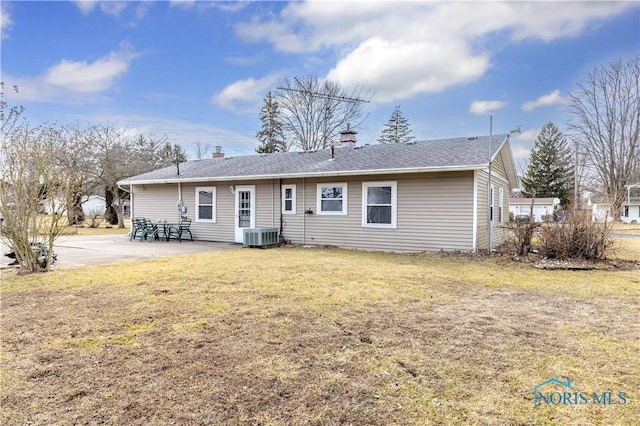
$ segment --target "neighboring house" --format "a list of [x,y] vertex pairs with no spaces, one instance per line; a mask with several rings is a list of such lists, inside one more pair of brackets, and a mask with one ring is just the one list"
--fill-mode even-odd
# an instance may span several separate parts
[[[627,198],[622,204],[620,214],[621,221],[625,223],[640,223],[640,182],[629,185],[625,185],[627,192]],[[611,204],[605,199],[601,200],[595,199],[595,201],[590,197],[587,205],[591,208],[593,220],[601,222],[605,220],[610,221],[614,218],[611,212]]]
[[[187,208],[187,216],[192,219],[191,229],[195,239],[214,241],[243,242],[243,231],[248,228],[279,228],[282,239],[296,244],[327,245],[362,249],[400,251],[475,250],[487,248],[491,228],[492,247],[505,239],[508,232],[503,225],[508,221],[508,191],[518,186],[508,135],[447,139],[394,144],[355,146],[355,131],[343,132],[342,146],[310,152],[291,152],[229,157],[217,152],[212,159],[188,162],[173,166],[125,179],[118,184],[131,192],[132,216],[178,221],[180,214],[177,203]],[[489,155],[491,159],[491,200],[490,207],[487,195],[489,187]],[[488,226],[488,210],[492,213],[491,227]]]
[[105,214],[106,208],[106,202],[104,197],[97,195],[92,195],[83,197],[82,204],[83,213],[87,216],[101,216]]
[[532,218],[534,222],[543,222],[550,219],[558,205],[554,202],[560,201],[556,198],[509,198],[509,212],[513,214],[514,219],[518,220],[520,218]]
[[[88,196],[83,196],[82,201],[82,205],[83,213],[88,216],[99,215],[103,215],[105,211],[106,206],[104,197],[97,195],[92,195]],[[67,214],[66,203],[65,199],[61,198],[57,198],[53,200],[53,207],[50,200],[45,200],[43,203],[43,207],[45,214],[52,214],[55,212],[59,214],[65,215]]]

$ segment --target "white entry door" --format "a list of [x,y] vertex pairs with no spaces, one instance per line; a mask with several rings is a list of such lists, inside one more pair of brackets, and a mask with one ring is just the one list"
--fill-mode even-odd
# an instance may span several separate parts
[[245,186],[236,186],[235,199],[235,240],[238,244],[243,242],[243,233],[244,229],[255,227],[255,186],[251,185]]

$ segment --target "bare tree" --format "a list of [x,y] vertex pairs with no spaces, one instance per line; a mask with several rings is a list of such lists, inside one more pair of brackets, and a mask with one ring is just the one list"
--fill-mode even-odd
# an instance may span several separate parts
[[208,143],[203,145],[203,143],[199,141],[195,142],[196,148],[196,156],[197,160],[201,160],[205,157],[209,150],[210,146]]
[[129,136],[125,130],[112,125],[99,124],[91,127],[85,133],[83,150],[85,161],[84,168],[89,176],[90,183],[94,188],[100,187],[105,189],[105,193],[110,195],[111,205],[106,205],[107,209],[113,209],[117,217],[118,227],[124,228],[124,202],[128,198],[128,194],[119,188],[117,182],[129,176],[140,174],[169,165],[186,161],[186,154],[180,145],[169,143],[164,135],[160,137],[153,135],[148,136],[140,135],[133,137]]
[[[74,182],[67,169],[56,161],[68,150],[63,130],[56,126],[46,124],[32,129],[26,120],[16,125],[3,123],[0,145],[0,215],[3,219],[3,237],[7,239],[15,254],[17,262],[28,272],[48,270],[51,265],[54,241],[64,231],[67,221],[65,215],[67,206],[65,202]],[[10,112],[7,118],[13,119]],[[46,210],[48,215],[41,215]]]
[[303,150],[323,149],[331,145],[332,141],[337,140],[339,132],[345,128],[348,122],[354,130],[362,124],[361,102],[369,102],[362,97],[369,94],[362,94],[362,89],[357,89],[350,94],[336,82],[328,80],[321,81],[315,75],[302,78],[295,78],[292,82],[288,77],[282,80],[275,94],[280,113],[279,117],[287,140],[291,141],[293,145]]
[[640,169],[640,54],[626,59],[622,58],[595,68],[586,75],[585,79],[578,83],[578,89],[569,95],[570,129],[574,132],[580,155],[595,178],[593,189],[601,191],[611,202],[611,214],[617,221],[620,217],[620,209],[626,195],[625,184],[635,183]]

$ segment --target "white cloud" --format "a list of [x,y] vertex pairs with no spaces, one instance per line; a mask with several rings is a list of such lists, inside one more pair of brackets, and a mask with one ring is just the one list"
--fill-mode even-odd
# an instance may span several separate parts
[[531,111],[535,109],[544,106],[564,104],[565,100],[561,95],[559,90],[556,90],[546,95],[544,95],[533,101],[525,102],[522,106],[523,111]]
[[11,29],[13,25],[13,21],[12,21],[8,7],[5,3],[0,3],[0,40],[5,40],[8,36],[7,31]]
[[520,142],[531,142],[535,141],[541,129],[531,129],[524,131],[517,135],[517,140]]
[[346,86],[363,86],[376,92],[376,100],[391,101],[409,98],[417,94],[435,92],[481,78],[491,67],[492,54],[490,47],[496,36],[506,36],[508,43],[517,44],[528,38],[546,41],[578,34],[589,26],[634,6],[632,2],[383,2],[290,2],[276,15],[254,16],[246,22],[237,24],[235,28],[236,34],[247,42],[270,43],[279,51],[296,54],[311,54],[317,52],[334,53],[338,59],[326,76]]
[[95,8],[97,6],[97,2],[96,1],[88,0],[81,0],[77,1],[73,1],[73,2],[80,10],[83,15],[87,15],[91,13]]
[[277,74],[271,74],[261,79],[257,79],[250,78],[237,81],[227,86],[221,91],[213,95],[211,99],[214,104],[238,113],[246,113],[257,112],[260,108],[265,92],[272,87],[279,77]]
[[85,0],[77,0],[73,2],[80,10],[83,15],[88,15],[94,11],[98,5],[101,11],[106,14],[118,17],[122,11],[127,7],[127,1],[107,1]]
[[488,101],[473,101],[470,107],[470,112],[474,114],[482,115],[492,111],[497,110],[503,108],[506,104],[505,102],[497,100],[492,100]]
[[531,148],[523,145],[522,144],[518,144],[516,145],[512,145],[512,152],[514,159],[525,159],[530,157]]
[[113,85],[117,78],[127,71],[130,63],[137,55],[129,49],[125,47],[125,49],[117,52],[113,52],[107,56],[90,63],[85,62],[64,60],[48,69],[44,77],[45,83],[64,88],[71,91],[87,93],[100,92],[108,89]]
[[170,0],[169,2],[171,7],[180,7],[185,9],[189,9],[191,8],[195,5],[195,1],[193,0]]
[[204,146],[208,145],[212,147],[219,144],[227,156],[245,154],[249,152],[254,152],[256,145],[256,140],[253,134],[246,135],[218,127],[170,117],[139,115],[101,114],[77,118],[81,121],[85,121],[89,123],[117,123],[125,133],[134,137],[141,134],[151,134],[161,136],[166,135],[169,143],[179,143],[187,152],[189,158],[196,158],[196,143],[199,142]]
[[[444,46],[436,42],[412,42],[396,41],[392,42],[375,37],[365,41],[338,62],[336,66],[328,72],[327,78],[336,81],[348,87],[359,86],[376,88],[375,100],[379,102],[389,102],[396,100],[409,98],[417,94],[438,92],[463,81],[468,82],[481,77],[489,66],[489,61],[486,56],[469,54],[464,45],[450,46],[447,52],[443,53]],[[445,55],[447,60],[443,61]]]
[[17,85],[20,90],[16,93],[7,91],[7,96],[13,101],[21,102],[25,101],[52,102],[67,104],[89,103],[94,102],[114,85],[119,77],[126,73],[132,60],[139,55],[129,45],[124,45],[120,50],[109,54],[92,62],[63,60],[49,68],[39,76],[31,77],[4,75],[3,79],[10,85]]

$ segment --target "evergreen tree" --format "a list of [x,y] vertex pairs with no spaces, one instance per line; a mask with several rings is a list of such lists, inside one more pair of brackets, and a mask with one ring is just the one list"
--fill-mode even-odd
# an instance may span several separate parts
[[403,115],[398,104],[393,112],[388,122],[383,129],[381,135],[378,139],[378,142],[383,144],[396,143],[406,143],[416,139],[410,135],[411,131],[408,121]]
[[531,155],[531,160],[526,174],[522,180],[523,184],[523,193],[528,197],[554,197],[560,198],[562,206],[567,206],[571,197],[573,178],[573,165],[571,152],[564,135],[553,123],[549,122],[542,129],[536,140]]
[[284,152],[288,150],[284,137],[281,120],[279,120],[279,109],[278,104],[271,92],[267,92],[260,114],[260,119],[262,123],[261,129],[257,132],[256,136],[260,143],[256,149],[256,153],[265,153]]

